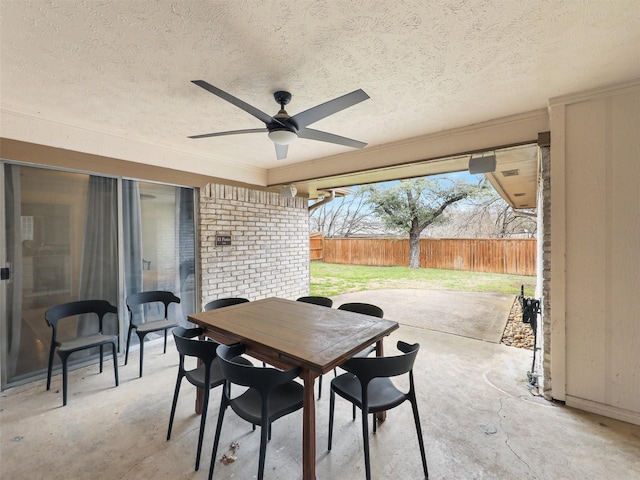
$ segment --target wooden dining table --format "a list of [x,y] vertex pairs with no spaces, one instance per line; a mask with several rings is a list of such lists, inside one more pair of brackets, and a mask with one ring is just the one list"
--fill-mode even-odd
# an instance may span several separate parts
[[[299,367],[304,385],[303,416],[303,480],[315,480],[316,454],[316,425],[314,385],[316,377],[328,372],[371,344],[376,343],[377,356],[383,356],[383,338],[400,327],[397,322],[365,315],[302,302],[273,297],[205,312],[189,315],[188,320],[203,328],[206,336],[221,343],[230,344],[239,342],[244,344],[248,355],[281,369]],[[196,402],[196,411],[201,411],[201,406]]]

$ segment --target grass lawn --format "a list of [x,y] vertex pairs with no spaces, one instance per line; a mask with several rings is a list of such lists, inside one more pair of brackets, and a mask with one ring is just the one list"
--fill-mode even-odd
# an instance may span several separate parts
[[311,295],[329,296],[361,291],[381,289],[443,289],[463,291],[498,293],[502,294],[519,295],[521,286],[524,285],[525,296],[533,297],[536,280],[536,276],[526,276],[432,269],[410,269],[406,267],[378,267],[351,265],[331,264],[313,260],[310,264],[310,287]]

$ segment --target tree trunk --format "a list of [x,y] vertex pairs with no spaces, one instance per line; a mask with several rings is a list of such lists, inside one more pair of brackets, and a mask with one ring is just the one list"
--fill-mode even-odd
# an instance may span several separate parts
[[418,269],[420,268],[420,232],[415,232],[413,228],[409,235],[410,250],[409,255],[409,268]]

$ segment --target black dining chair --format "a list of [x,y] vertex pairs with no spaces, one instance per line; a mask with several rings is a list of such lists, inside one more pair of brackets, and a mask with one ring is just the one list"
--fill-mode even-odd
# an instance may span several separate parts
[[[224,297],[209,302],[204,306],[203,311],[209,311],[230,306],[246,303],[250,302],[250,300],[245,298],[239,297]],[[266,366],[266,362],[262,362],[263,366]]]
[[313,304],[328,307],[332,307],[333,303],[333,300],[327,297],[321,296],[303,296],[296,299],[296,301]]
[[[349,311],[377,317],[379,318],[383,318],[384,314],[383,310],[375,305],[367,303],[351,302],[342,304],[337,308],[340,310]],[[354,355],[356,357],[366,357],[376,349],[375,345],[371,345]],[[321,399],[322,385],[322,374],[318,380],[319,389],[318,399]],[[334,377],[337,376],[337,371],[334,367]]]
[[[333,300],[327,297],[321,296],[303,296],[296,299],[296,301],[318,305],[327,307],[331,308],[333,304]],[[322,382],[323,376],[320,374],[318,382],[318,399],[322,398],[321,397],[322,389]]]
[[[258,473],[257,480],[262,480],[264,476],[265,458],[267,441],[271,439],[271,426],[275,420],[301,409],[303,405],[303,386],[295,380],[301,371],[299,367],[284,371],[273,368],[264,368],[243,365],[235,359],[245,352],[245,345],[237,344],[232,346],[220,345],[217,349],[222,374],[226,381],[223,390],[212,454],[210,469],[208,479],[212,479],[225,411],[229,405],[237,415],[254,426],[259,425],[261,429],[261,434]],[[248,387],[243,393],[233,399],[230,395],[230,388],[232,384]]]
[[[46,390],[50,389],[54,355],[56,350],[62,362],[63,386],[63,407],[67,404],[68,369],[67,365],[69,356],[75,352],[92,348],[99,347],[100,357],[100,374],[103,370],[103,346],[111,345],[114,366],[115,386],[119,386],[117,357],[118,335],[103,334],[103,319],[108,314],[117,315],[117,308],[104,300],[81,300],[62,304],[51,307],[45,311],[45,320],[52,329],[52,334],[49,355]],[[97,319],[94,332],[86,335],[80,335],[64,340],[59,339],[58,325],[61,320],[75,318],[79,315],[94,314]]]
[[[353,312],[380,318],[384,318],[384,311],[379,307],[373,304],[357,302],[350,302],[339,305],[338,309],[341,310]],[[376,350],[376,346],[374,344],[357,353],[354,357],[365,357],[367,356]]]
[[[144,349],[144,340],[147,334],[154,332],[164,331],[164,353],[166,353],[167,343],[167,331],[179,325],[177,321],[172,321],[168,319],[169,305],[173,303],[180,303],[180,299],[171,292],[167,291],[148,291],[131,294],[126,299],[127,307],[130,315],[125,358],[125,366],[128,362],[128,358],[130,347],[131,334],[134,330],[138,336],[140,349],[139,370],[139,376],[142,377],[143,371]],[[144,307],[155,303],[162,303],[164,306],[164,318],[151,320],[146,317]],[[134,321],[137,316],[138,320]]]
[[249,302],[249,300],[245,298],[235,297],[229,297],[225,298],[220,298],[209,302],[204,306],[203,311],[208,311],[229,306],[245,303]]
[[[328,447],[331,451],[332,442],[335,399],[336,394],[360,408],[362,413],[362,427],[364,450],[366,480],[371,479],[367,414],[372,414],[373,420],[373,431],[376,432],[376,421],[375,414],[395,408],[407,400],[411,403],[421,456],[425,478],[429,477],[414,385],[413,366],[420,347],[417,343],[412,345],[398,340],[397,347],[401,355],[385,357],[353,357],[346,361],[341,367],[348,372],[333,379],[331,384]],[[409,389],[406,393],[397,388],[390,378],[408,373],[409,379]],[[355,409],[353,417],[355,421]]]
[[[204,393],[196,457],[195,470],[199,469],[203,439],[206,423],[209,399],[210,389],[224,384],[224,379],[220,370],[216,349],[220,344],[209,340],[199,339],[204,333],[202,328],[195,328],[187,329],[183,327],[175,327],[172,332],[179,358],[178,372],[167,433],[167,440],[170,440],[182,379],[186,378],[195,387],[203,389]],[[187,369],[185,363],[186,357],[194,357],[199,359],[199,365],[192,369]],[[240,357],[234,360],[239,364],[252,365],[249,361]]]
[[384,313],[382,309],[375,305],[367,303],[355,302],[351,302],[347,303],[344,303],[339,306],[338,309],[372,316],[380,318],[384,318]]

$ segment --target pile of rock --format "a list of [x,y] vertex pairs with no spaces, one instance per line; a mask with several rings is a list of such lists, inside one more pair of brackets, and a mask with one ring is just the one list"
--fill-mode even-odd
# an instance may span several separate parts
[[522,311],[520,303],[516,297],[511,310],[501,341],[505,345],[533,350],[535,341],[531,325],[522,322]]

